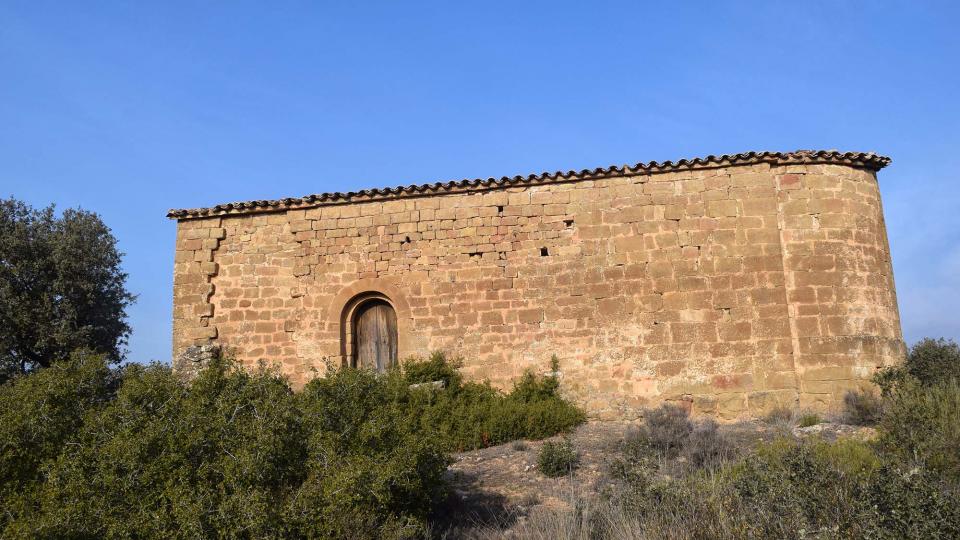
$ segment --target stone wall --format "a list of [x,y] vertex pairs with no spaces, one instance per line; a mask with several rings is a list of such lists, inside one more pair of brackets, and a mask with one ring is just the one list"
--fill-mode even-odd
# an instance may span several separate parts
[[280,208],[181,214],[178,223],[174,300],[174,356],[191,346],[216,342],[246,364],[277,363],[297,386],[349,355],[345,315],[358,295],[375,293],[390,300],[398,315],[400,358],[441,350],[463,357],[465,375],[506,387],[527,368],[545,372],[552,354],[560,359],[563,389],[596,417],[629,417],[664,400],[675,400],[723,419],[760,414],[778,403],[825,409],[848,388],[862,385],[877,367],[899,361],[903,347],[885,228],[874,166],[754,159],[684,167],[541,181],[522,181],[352,198],[348,202],[296,200]]

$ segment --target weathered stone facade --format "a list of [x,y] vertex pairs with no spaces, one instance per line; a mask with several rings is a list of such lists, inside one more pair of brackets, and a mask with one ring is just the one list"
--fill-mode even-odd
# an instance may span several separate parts
[[505,386],[527,369],[546,370],[551,354],[559,356],[565,391],[597,417],[628,417],[665,399],[689,403],[695,412],[727,418],[759,414],[778,403],[823,408],[835,402],[845,389],[861,385],[878,367],[898,361],[904,350],[876,172],[890,161],[874,154],[799,151],[790,153],[753,153],[633,166],[232,204],[203,209],[170,211],[178,220],[174,293],[174,358],[191,345],[217,343],[246,364],[275,363],[298,385],[351,357],[351,313],[365,297],[384,299],[396,310],[400,359],[441,349],[465,359],[464,374]]

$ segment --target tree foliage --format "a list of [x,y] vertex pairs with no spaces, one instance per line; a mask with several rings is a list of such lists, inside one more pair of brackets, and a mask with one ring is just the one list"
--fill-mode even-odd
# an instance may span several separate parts
[[888,395],[900,385],[919,385],[923,387],[930,387],[954,380],[960,380],[960,345],[951,339],[937,338],[923,338],[912,346],[902,364],[886,368],[877,373],[874,378],[874,382],[880,387],[884,395]]
[[0,381],[68,357],[74,350],[87,349],[103,354],[108,361],[115,362],[121,359],[130,329],[125,320],[125,311],[135,298],[126,289],[127,275],[120,268],[122,254],[116,249],[116,241],[109,229],[95,213],[77,209],[66,210],[58,218],[52,206],[37,210],[16,199],[0,200]]

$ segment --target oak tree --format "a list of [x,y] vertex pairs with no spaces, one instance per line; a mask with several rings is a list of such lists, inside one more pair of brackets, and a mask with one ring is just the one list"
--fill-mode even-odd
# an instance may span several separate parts
[[126,288],[127,274],[121,270],[121,253],[117,250],[115,237],[97,214],[80,209],[68,209],[58,216],[53,206],[37,209],[11,197],[0,201],[0,381],[68,357],[72,351],[83,349],[103,354],[112,363],[122,359],[130,328],[126,321],[126,309],[136,298]]

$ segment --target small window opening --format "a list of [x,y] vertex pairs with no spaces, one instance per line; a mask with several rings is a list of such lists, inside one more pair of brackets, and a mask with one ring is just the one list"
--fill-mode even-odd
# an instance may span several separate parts
[[504,211],[504,206],[499,206],[497,207],[498,211],[498,215],[502,216]]
[[574,220],[572,219],[565,219],[564,222],[565,226],[568,228],[572,227],[574,223]]
[[540,256],[543,257],[549,256],[549,252],[547,247],[541,247],[540,250]]
[[411,240],[409,236],[406,236],[404,240],[400,243],[402,244],[406,244],[411,242]]
[[468,253],[469,257],[482,257],[482,252],[478,252],[480,251],[476,252],[472,252]]

